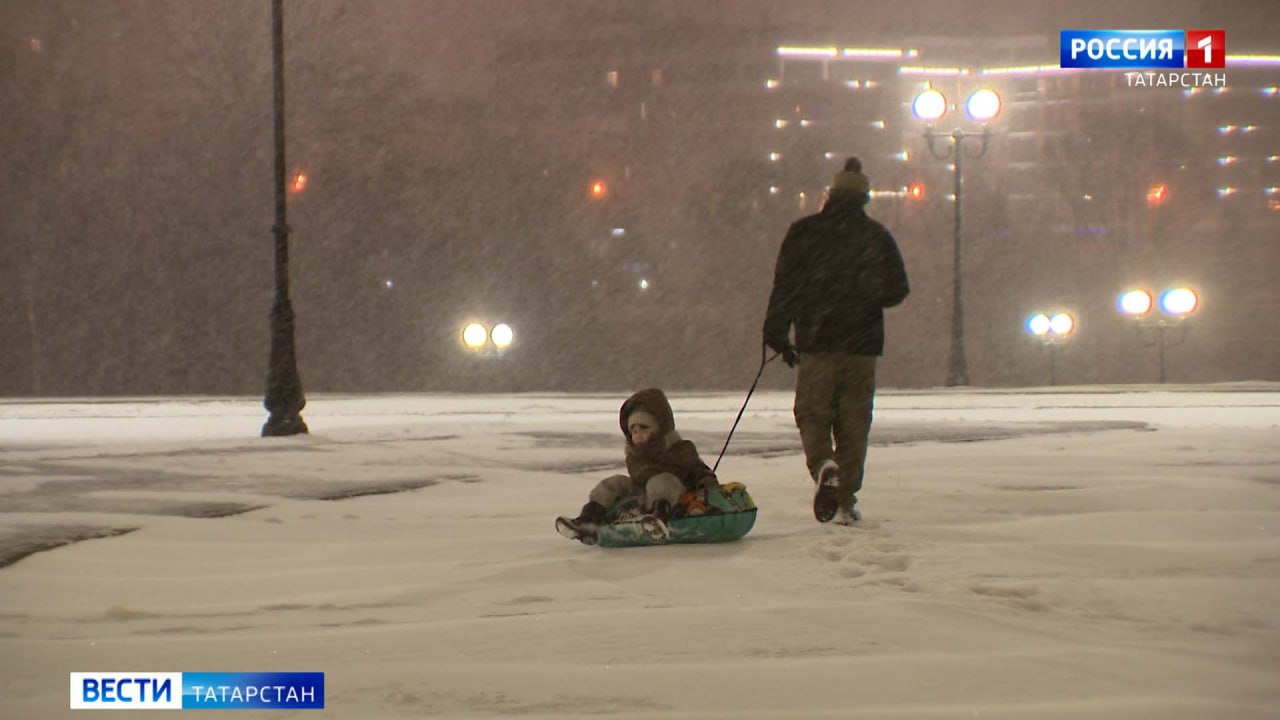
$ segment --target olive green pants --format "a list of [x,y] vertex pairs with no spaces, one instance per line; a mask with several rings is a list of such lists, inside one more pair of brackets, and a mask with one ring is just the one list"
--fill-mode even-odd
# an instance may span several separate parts
[[840,483],[837,493],[840,508],[851,508],[856,501],[855,494],[861,490],[874,402],[876,357],[841,353],[807,353],[800,358],[796,383],[794,414],[800,433],[807,466],[813,479],[825,462],[834,459],[840,469]]

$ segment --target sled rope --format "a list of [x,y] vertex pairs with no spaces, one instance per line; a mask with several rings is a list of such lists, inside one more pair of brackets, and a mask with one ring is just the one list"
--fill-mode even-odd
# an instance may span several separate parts
[[755,390],[767,364],[778,357],[781,353],[776,353],[771,357],[766,358],[766,347],[762,342],[761,351],[761,362],[759,370],[749,390],[742,406],[728,435],[712,470],[713,474],[717,471],[718,466],[743,415],[751,397]]

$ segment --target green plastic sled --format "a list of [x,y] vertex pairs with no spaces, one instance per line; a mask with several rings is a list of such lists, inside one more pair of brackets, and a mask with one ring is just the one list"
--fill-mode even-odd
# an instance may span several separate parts
[[613,509],[611,515],[619,519],[600,527],[597,533],[597,545],[610,548],[644,546],[677,543],[714,543],[735,541],[745,536],[753,528],[758,511],[745,487],[739,483],[720,486],[718,490],[689,492],[681,498],[682,508],[688,515],[667,523],[669,537],[663,533],[651,517],[635,512],[634,501],[625,501]]

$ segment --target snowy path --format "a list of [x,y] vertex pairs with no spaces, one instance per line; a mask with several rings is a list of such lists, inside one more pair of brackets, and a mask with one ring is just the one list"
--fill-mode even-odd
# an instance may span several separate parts
[[[756,396],[721,467],[722,478],[747,483],[762,510],[755,530],[739,544],[608,551],[569,543],[551,529],[553,515],[577,509],[593,480],[619,463],[614,396],[313,398],[304,413],[313,435],[268,441],[255,437],[263,412],[253,400],[92,403],[0,403],[0,544],[77,527],[138,529],[29,556],[0,569],[0,717],[67,717],[67,672],[89,670],[325,671],[328,709],[304,717],[733,717],[1264,718],[1280,710],[1280,626],[1273,613],[1280,582],[1280,394],[1266,386],[1102,391],[884,393],[879,399],[861,528],[814,524],[785,392]],[[712,462],[737,411],[740,395],[674,395],[678,423]]]

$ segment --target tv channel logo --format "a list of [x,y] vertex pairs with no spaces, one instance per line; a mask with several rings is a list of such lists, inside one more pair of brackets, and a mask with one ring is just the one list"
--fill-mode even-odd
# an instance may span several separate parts
[[1226,55],[1225,30],[1186,30],[1186,68],[1225,68]]
[[71,672],[70,677],[70,709],[145,710],[153,709],[292,710],[324,708],[324,674],[314,672],[288,673],[160,672]]
[[71,672],[70,677],[70,709],[182,709],[182,672]]
[[1226,57],[1225,30],[1080,30],[1061,30],[1060,35],[1060,68],[1150,69],[1224,68]]

